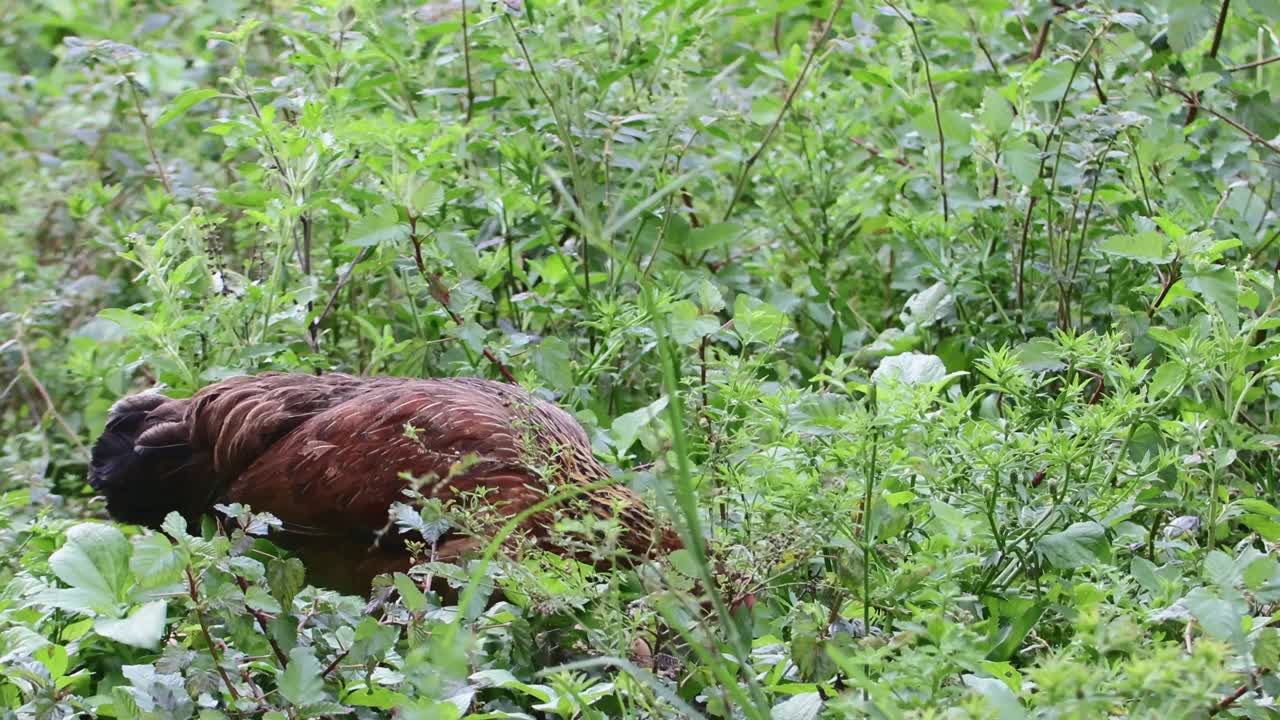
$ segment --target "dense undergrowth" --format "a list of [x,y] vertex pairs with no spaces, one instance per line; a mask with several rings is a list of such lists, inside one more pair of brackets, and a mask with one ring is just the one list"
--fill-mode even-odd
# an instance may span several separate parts
[[[0,288],[3,292],[0,697],[6,716],[156,718],[379,716],[422,718],[584,717],[966,718],[1277,717],[1280,656],[1280,469],[1278,465],[1280,85],[1275,0],[1042,3],[584,2],[348,3],[63,1],[0,8]],[[87,448],[116,397],[150,386],[178,396],[233,374],[270,369],[426,376],[508,374],[578,414],[601,457],[666,510],[687,537],[707,537],[715,562],[687,550],[640,572],[602,574],[537,555],[415,568],[381,609],[305,585],[305,569],[268,545],[270,519],[233,508],[232,532],[172,524],[166,536],[108,524],[85,482]],[[709,616],[691,594],[708,568],[737,608]],[[418,529],[466,521],[430,504],[398,517]],[[459,606],[417,589],[441,573],[465,592]]]

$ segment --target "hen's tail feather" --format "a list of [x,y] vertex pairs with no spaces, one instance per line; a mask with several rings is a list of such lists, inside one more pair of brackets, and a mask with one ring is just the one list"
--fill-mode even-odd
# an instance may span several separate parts
[[168,513],[176,511],[186,516],[197,516],[212,489],[212,479],[207,476],[189,441],[189,429],[183,418],[183,401],[149,393],[124,398],[110,410],[105,431],[92,448],[89,481],[94,490],[106,496],[108,512],[118,520],[158,528]]

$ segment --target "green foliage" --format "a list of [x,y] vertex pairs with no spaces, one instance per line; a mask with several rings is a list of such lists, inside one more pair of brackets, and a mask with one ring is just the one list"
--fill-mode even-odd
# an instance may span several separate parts
[[[804,2],[466,3],[267,3],[232,0],[215,4],[39,3],[0,10],[0,310],[0,466],[5,472],[0,504],[0,707],[16,718],[360,717],[465,718],[581,717],[924,718],[1275,717],[1280,659],[1279,249],[1280,75],[1277,2],[896,3],[882,7]],[[428,562],[388,579],[381,604],[309,586],[307,569],[270,543],[274,518],[231,506],[222,524],[190,529],[174,514],[162,533],[111,526],[84,482],[88,450],[116,397],[147,386],[180,396],[233,374],[271,370],[511,377],[572,409],[589,430],[596,453],[673,518],[690,548],[634,572],[599,572],[558,558],[498,549],[461,567]],[[392,519],[427,536],[469,524],[469,512],[407,497]],[[458,597],[430,590],[442,577]],[[584,529],[566,512],[559,530]]]

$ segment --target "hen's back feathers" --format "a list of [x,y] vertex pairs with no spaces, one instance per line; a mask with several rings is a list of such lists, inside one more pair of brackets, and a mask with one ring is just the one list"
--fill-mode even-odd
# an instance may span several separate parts
[[[231,379],[205,388],[186,401],[146,393],[123,399],[112,408],[105,432],[94,447],[90,483],[107,498],[108,511],[119,520],[157,527],[169,511],[178,511],[192,523],[218,503],[239,502],[280,517],[286,529],[283,543],[305,554],[325,556],[308,564],[320,583],[347,590],[361,590],[377,572],[407,568],[409,558],[402,542],[372,542],[388,524],[388,506],[402,500],[411,478],[424,481],[419,493],[453,502],[470,495],[505,519],[546,498],[547,485],[584,484],[607,479],[610,473],[592,456],[586,433],[568,413],[514,386],[471,378],[437,379],[367,378],[339,375],[272,374]],[[673,533],[660,530],[641,499],[625,487],[608,485],[585,493],[585,510],[601,517],[618,517],[623,527],[622,545],[633,555],[644,556],[680,545]],[[470,537],[445,537],[437,547],[437,558],[449,561],[476,544]],[[544,539],[552,516],[542,512],[525,525],[529,534]]]

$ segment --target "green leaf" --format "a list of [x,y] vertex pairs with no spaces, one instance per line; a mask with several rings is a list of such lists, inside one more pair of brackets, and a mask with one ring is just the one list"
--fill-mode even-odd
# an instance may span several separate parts
[[259,585],[250,585],[245,593],[245,603],[249,608],[263,612],[274,614],[282,612],[282,607],[266,588]]
[[293,600],[304,584],[305,578],[305,568],[301,560],[294,558],[281,559],[273,558],[268,561],[266,569],[266,579],[272,595],[282,608],[288,608],[292,606]]
[[113,526],[95,523],[76,525],[68,531],[66,543],[48,559],[50,568],[58,578],[78,592],[75,596],[86,604],[78,610],[111,614],[126,596],[133,581],[129,571],[130,546],[123,534]]
[[1194,291],[1219,311],[1228,322],[1238,321],[1238,289],[1234,273],[1230,269],[1218,267],[1204,270],[1189,270],[1184,273],[1184,281],[1187,287]]
[[672,304],[669,319],[672,340],[680,345],[689,345],[699,342],[702,337],[716,332],[720,326],[718,319],[713,316],[704,315],[692,301],[682,300]]
[[666,408],[668,401],[667,396],[662,396],[645,407],[622,415],[614,419],[610,431],[612,443],[619,454],[626,453],[634,443],[637,435],[642,428],[651,422]]
[[458,275],[464,278],[473,278],[481,273],[479,255],[475,246],[467,236],[461,233],[451,232],[443,232],[436,235],[436,244],[450,261],[451,266]]
[[428,606],[426,597],[414,581],[403,573],[394,573],[393,578],[394,584],[406,608],[413,613],[420,612]]
[[410,231],[408,224],[400,222],[399,214],[393,206],[386,204],[381,204],[352,224],[346,239],[347,244],[359,247],[364,247],[403,241],[409,237]]
[[415,189],[412,198],[412,210],[417,217],[424,217],[435,215],[444,204],[444,191],[443,186],[435,182],[424,182]]
[[1216,4],[1198,0],[1168,0],[1169,21],[1168,26],[1168,39],[1171,50],[1175,53],[1182,53],[1196,45],[1203,39],[1215,20]]
[[741,292],[735,299],[734,308],[734,328],[744,341],[771,344],[779,340],[788,327],[787,316],[771,305]]
[[143,649],[155,649],[164,635],[167,605],[164,600],[157,600],[139,606],[124,619],[100,618],[95,621],[94,630],[100,635],[124,644]]
[[282,696],[294,706],[308,706],[325,700],[324,683],[321,674],[322,669],[310,647],[296,646],[289,654],[288,668],[277,674],[277,686]]
[[998,91],[991,87],[986,87],[984,91],[981,115],[982,124],[992,136],[999,137],[1008,132],[1012,125],[1014,118],[1013,106]]
[[132,555],[129,560],[129,567],[140,587],[153,588],[179,581],[186,566],[186,560],[182,553],[165,537],[157,533],[149,533],[136,538],[133,544]]
[[1243,613],[1235,604],[1224,599],[1206,588],[1200,587],[1192,590],[1184,599],[1187,609],[1196,619],[1208,635],[1220,641],[1229,642],[1239,650],[1247,646],[1242,626]]
[[171,103],[169,108],[155,121],[154,126],[158,128],[163,126],[185,114],[193,107],[199,103],[219,95],[219,91],[209,88],[199,88],[186,91],[178,95]]
[[1173,252],[1162,234],[1153,230],[1130,235],[1113,235],[1098,243],[1098,250],[1104,253],[1121,257],[1148,264],[1163,264],[1173,260]]
[[532,353],[532,362],[541,377],[554,389],[564,391],[572,387],[574,380],[573,368],[570,359],[571,355],[569,346],[566,341],[558,337],[550,336],[544,338],[536,347]]
[[740,225],[733,223],[716,223],[701,227],[690,229],[685,240],[685,248],[692,252],[700,252],[712,249],[717,249],[731,242],[743,231]]
[[1045,70],[1030,88],[1029,95],[1030,99],[1037,102],[1058,102],[1062,100],[1067,90],[1074,68],[1071,61],[1057,63]]
[[1030,185],[1036,181],[1039,176],[1040,166],[1040,151],[1038,147],[1024,136],[1019,135],[1009,139],[1004,145],[1001,159],[1004,167],[1021,185]]
[[1054,567],[1065,569],[1085,567],[1097,561],[1107,561],[1110,557],[1110,548],[1106,541],[1104,527],[1096,522],[1080,522],[1072,525],[1065,530],[1045,536],[1037,544],[1037,549]]

